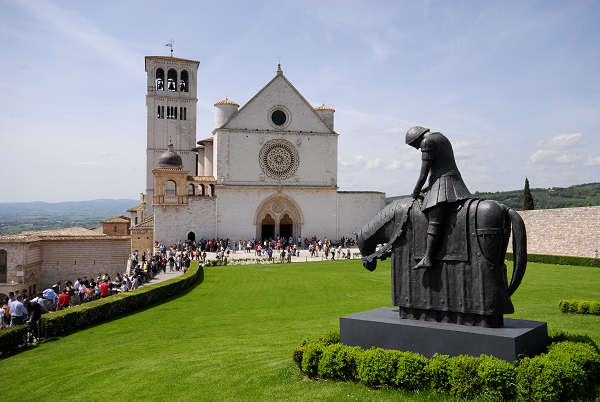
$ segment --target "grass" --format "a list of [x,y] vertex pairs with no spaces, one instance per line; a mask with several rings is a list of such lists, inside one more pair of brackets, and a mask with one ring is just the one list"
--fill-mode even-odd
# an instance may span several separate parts
[[[389,262],[381,264],[373,274],[365,271],[358,260],[309,263],[215,267],[207,268],[204,282],[184,296],[153,308],[72,334],[0,361],[0,371],[11,374],[9,383],[2,390],[2,400],[114,399],[125,400],[335,400],[457,400],[427,392],[412,394],[386,389],[369,389],[359,384],[304,380],[291,359],[291,351],[306,336],[317,337],[338,326],[340,316],[382,306],[391,306]],[[563,330],[588,334],[600,344],[600,317],[559,313],[557,305],[560,298],[577,298],[600,300],[600,269],[594,268],[530,264],[522,285],[513,298],[517,313],[510,317],[547,321],[551,330]]]

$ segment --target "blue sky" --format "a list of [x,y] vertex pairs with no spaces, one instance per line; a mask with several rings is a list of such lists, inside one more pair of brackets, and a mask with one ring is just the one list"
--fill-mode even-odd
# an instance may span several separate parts
[[420,153],[404,144],[404,134],[411,125],[423,125],[443,132],[451,139],[463,178],[471,191],[490,191],[522,188],[526,175],[533,187],[563,186],[600,181],[600,1],[472,1],[340,1],[190,2],[118,1],[0,1],[1,76],[0,81],[0,139],[3,161],[0,179],[4,186],[0,202],[81,200],[99,198],[135,198],[144,189],[146,125],[144,55],[168,55],[167,40],[175,39],[175,56],[199,60],[197,138],[206,138],[213,128],[213,103],[227,96],[242,105],[273,77],[279,59],[286,76],[313,105],[324,103],[336,108],[335,123],[339,136],[339,185],[342,190],[379,190],[391,195],[410,194],[418,174]]

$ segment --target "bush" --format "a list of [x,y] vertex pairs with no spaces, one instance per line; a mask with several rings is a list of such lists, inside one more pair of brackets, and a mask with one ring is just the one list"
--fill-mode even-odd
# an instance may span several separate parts
[[[585,257],[566,256],[556,255],[534,254],[527,254],[527,262],[534,262],[547,264],[566,265],[579,266],[600,267],[600,259],[589,258]],[[513,253],[506,253],[506,259],[513,261]]]
[[322,336],[319,338],[319,342],[325,345],[326,346],[340,342],[340,335],[339,331],[334,330],[330,330],[326,335]]
[[426,369],[429,380],[432,389],[438,392],[448,392],[450,389],[449,375],[450,365],[450,357],[447,355],[440,355],[436,353],[429,361]]
[[393,380],[393,384],[401,389],[412,390],[424,389],[429,385],[429,381],[427,368],[428,364],[428,359],[419,354],[408,352],[399,352],[396,359],[396,374]]
[[[184,275],[156,284],[145,286],[134,291],[120,294],[82,304],[71,308],[43,315],[41,321],[42,337],[50,337],[61,336],[73,331],[127,314],[132,313],[142,308],[155,303],[159,303],[181,294],[197,283],[202,282],[204,277],[203,268],[197,265],[192,265]],[[16,340],[16,329],[23,331],[27,330],[26,326],[19,326],[14,329],[0,332],[0,350],[2,354],[13,352],[20,346]]]
[[585,378],[582,384],[579,384],[579,388],[573,389],[571,393],[576,396],[585,395],[591,396],[594,393],[596,386],[600,380],[600,355],[595,347],[586,343],[578,343],[567,341],[552,344],[549,348],[548,355],[551,358],[562,361],[571,361],[580,366],[585,373]]
[[305,349],[305,345],[299,345],[294,349],[293,354],[293,358],[294,362],[298,365],[299,369],[302,369],[302,365],[303,355]]
[[26,344],[27,339],[28,325],[19,325],[19,326],[4,328],[0,333],[0,354],[4,355],[12,353],[20,348]]
[[302,363],[302,371],[310,377],[313,378],[318,375],[318,369],[320,360],[325,347],[323,344],[317,342],[306,344],[303,352]]
[[340,380],[356,380],[358,377],[357,367],[363,351],[360,347],[351,347],[336,343],[328,346],[324,349],[318,368],[319,377]]
[[502,400],[520,399],[530,401],[560,401],[595,397],[600,378],[600,356],[597,346],[589,336],[557,333],[550,338],[552,342],[547,353],[531,358],[524,358],[517,367],[510,363],[491,356],[482,355],[478,358],[467,356],[450,357],[436,354],[430,359],[415,353],[374,348],[364,351],[360,348],[347,346],[340,343],[328,343],[336,339],[334,331],[316,341],[304,340],[294,351],[294,362],[301,362],[302,371],[314,379],[317,375],[322,378],[340,380],[358,380],[370,387],[379,386],[390,386],[408,390],[416,390],[430,388],[438,392],[445,392],[467,399],[479,397]]
[[477,374],[481,381],[482,393],[487,396],[493,399],[507,400],[511,400],[517,397],[516,378],[516,367],[506,361],[491,356],[483,355],[479,359],[479,364],[477,367]]
[[481,392],[481,380],[478,375],[478,368],[480,361],[479,359],[474,357],[461,355],[450,359],[449,379],[450,393],[456,396],[469,399],[473,398]]
[[582,314],[587,314],[600,315],[600,303],[592,301],[580,300],[559,300],[559,310],[564,313],[569,313],[567,312]]
[[360,381],[369,386],[384,385],[393,385],[393,381],[396,376],[396,365],[397,355],[402,352],[390,350],[385,350],[381,348],[374,348],[364,351],[358,363],[358,377]]

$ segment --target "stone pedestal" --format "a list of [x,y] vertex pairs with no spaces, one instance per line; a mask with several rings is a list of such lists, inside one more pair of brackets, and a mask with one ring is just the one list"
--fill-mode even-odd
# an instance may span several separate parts
[[376,347],[414,352],[430,357],[435,353],[453,356],[462,355],[478,356],[482,354],[491,355],[507,361],[512,362],[523,356],[532,356],[545,352],[547,344],[547,326],[545,322],[529,321],[504,318],[504,328],[488,328],[406,319],[401,319],[396,308],[380,308],[346,316],[340,318],[340,334],[342,343],[351,346],[360,346],[365,349]]

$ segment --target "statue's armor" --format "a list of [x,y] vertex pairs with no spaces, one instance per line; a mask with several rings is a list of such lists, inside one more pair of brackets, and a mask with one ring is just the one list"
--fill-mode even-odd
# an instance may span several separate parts
[[441,203],[452,203],[472,197],[464,182],[456,165],[452,147],[449,140],[442,134],[438,132],[431,133],[429,132],[424,134],[421,144],[422,160],[431,162],[431,167],[429,178],[429,188],[425,195],[422,206],[422,210],[424,211]]

